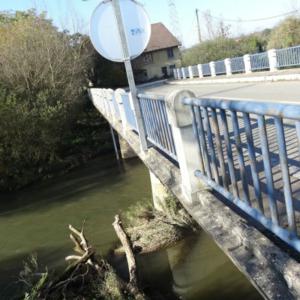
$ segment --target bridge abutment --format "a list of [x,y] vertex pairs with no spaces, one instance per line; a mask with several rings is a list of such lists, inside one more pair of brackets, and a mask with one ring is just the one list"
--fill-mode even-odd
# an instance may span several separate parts
[[159,211],[164,212],[165,203],[166,199],[169,195],[169,191],[166,186],[162,184],[155,174],[149,170],[151,186],[153,202],[154,208]]
[[118,135],[119,137],[119,142],[121,155],[122,159],[127,159],[137,157],[137,156],[136,152],[132,149],[128,142],[120,135]]

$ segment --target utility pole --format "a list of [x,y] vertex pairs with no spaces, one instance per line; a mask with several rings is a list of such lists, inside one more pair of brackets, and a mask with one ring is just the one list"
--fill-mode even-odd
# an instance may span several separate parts
[[196,18],[197,22],[198,38],[200,44],[202,42],[201,31],[200,26],[199,13],[199,9],[196,9]]
[[119,0],[112,0],[114,10],[116,17],[118,28],[119,33],[123,50],[125,68],[129,85],[130,90],[131,92],[133,105],[136,116],[137,124],[141,145],[142,152],[147,150],[147,143],[144,124],[142,117],[141,109],[138,101],[137,94],[137,90],[134,78],[129,51],[126,38],[121,11],[120,7]]

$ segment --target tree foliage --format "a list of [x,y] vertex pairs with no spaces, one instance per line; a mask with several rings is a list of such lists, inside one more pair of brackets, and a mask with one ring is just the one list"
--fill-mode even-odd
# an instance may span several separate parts
[[244,55],[246,53],[255,53],[261,51],[265,47],[265,43],[261,37],[255,34],[247,36],[243,36],[238,39],[229,38],[223,37],[219,37],[212,40],[205,41],[193,47],[183,51],[182,56],[182,62],[183,66],[207,63],[211,61],[224,60],[222,59]]
[[7,13],[0,14],[0,189],[12,189],[26,184],[55,170],[62,168],[68,169],[74,161],[70,162],[70,157],[75,157],[81,161],[105,148],[107,136],[105,133],[106,127],[90,103],[85,88],[88,83],[88,77],[91,72],[94,52],[91,52],[88,38],[79,34],[71,35],[67,32],[60,32],[44,14],[38,14],[33,10],[27,12]]
[[289,17],[283,21],[276,27],[272,30],[268,44],[268,48],[270,49],[275,48],[284,48],[299,45],[300,43],[300,19],[296,17]]

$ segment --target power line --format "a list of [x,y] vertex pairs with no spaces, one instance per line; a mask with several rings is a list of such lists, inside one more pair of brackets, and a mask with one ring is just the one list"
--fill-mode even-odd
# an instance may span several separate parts
[[294,10],[289,12],[288,12],[278,15],[263,18],[251,19],[227,19],[220,17],[214,16],[208,13],[203,12],[204,15],[209,16],[214,19],[221,20],[227,22],[235,22],[239,23],[252,22],[257,22],[262,21],[269,20],[281,17],[287,16],[292,14],[297,13],[300,11],[298,10]]

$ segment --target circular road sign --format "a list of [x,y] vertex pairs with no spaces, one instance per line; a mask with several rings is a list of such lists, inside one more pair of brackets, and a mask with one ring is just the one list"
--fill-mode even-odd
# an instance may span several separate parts
[[[90,27],[90,37],[93,45],[98,52],[104,57],[109,60],[117,62],[123,62],[125,58],[124,56],[116,18],[113,6],[112,1],[102,1],[96,8],[91,16]],[[149,18],[142,5],[132,0],[119,0],[121,13],[130,57],[132,59],[140,55],[145,49],[149,42],[151,31],[151,26]]]

